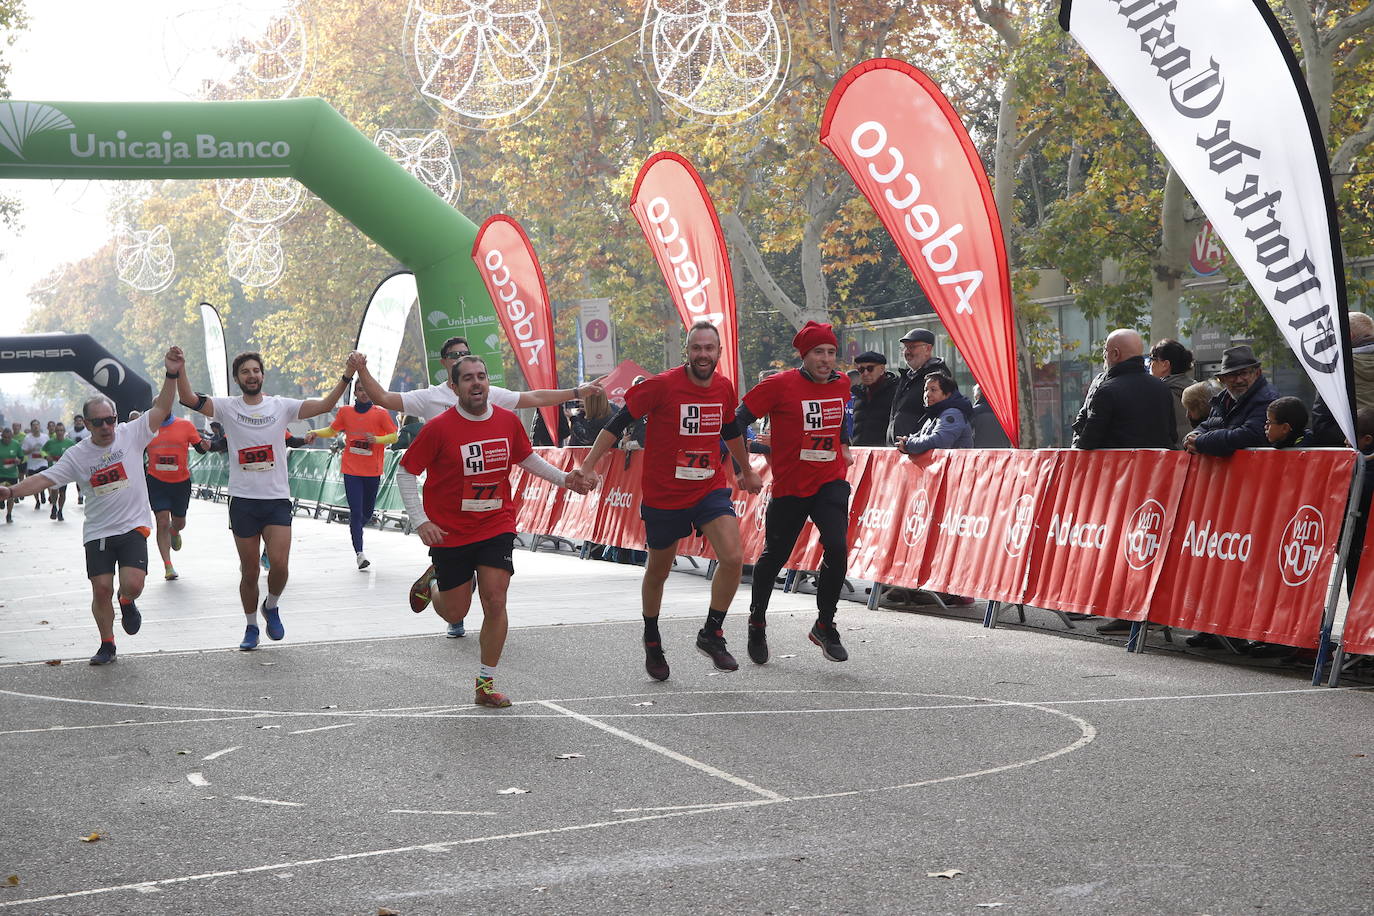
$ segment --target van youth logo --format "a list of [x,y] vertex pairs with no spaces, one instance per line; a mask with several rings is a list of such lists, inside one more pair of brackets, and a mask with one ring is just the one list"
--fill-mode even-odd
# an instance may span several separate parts
[[1123,553],[1131,569],[1142,570],[1152,564],[1160,552],[1164,513],[1163,505],[1151,498],[1142,503],[1133,513],[1127,524],[1123,541]]
[[929,497],[926,490],[922,488],[912,495],[908,501],[901,531],[902,541],[909,547],[914,547],[925,537],[930,525],[932,514]]
[[1305,584],[1319,564],[1324,542],[1324,520],[1322,514],[1311,505],[1302,505],[1287,524],[1279,544],[1278,557],[1279,566],[1285,585],[1294,586]]

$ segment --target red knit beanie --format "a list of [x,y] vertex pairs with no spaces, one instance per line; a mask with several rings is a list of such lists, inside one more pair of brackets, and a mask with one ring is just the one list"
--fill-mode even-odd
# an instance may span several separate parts
[[800,355],[804,355],[817,346],[828,344],[838,348],[838,342],[831,325],[809,321],[797,333],[792,343]]

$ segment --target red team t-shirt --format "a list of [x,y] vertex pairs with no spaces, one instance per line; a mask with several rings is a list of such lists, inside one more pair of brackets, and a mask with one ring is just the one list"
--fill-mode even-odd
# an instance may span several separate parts
[[412,475],[426,474],[423,495],[424,510],[429,520],[448,533],[438,546],[459,547],[515,531],[516,508],[510,483],[510,469],[531,455],[533,449],[518,417],[510,411],[493,407],[490,418],[477,422],[461,415],[456,408],[450,408],[425,424],[401,460],[401,466]]
[[738,400],[733,382],[717,373],[706,387],[699,386],[690,378],[685,365],[651,377],[626,391],[626,407],[635,419],[647,417],[643,477],[644,504],[660,509],[682,509],[694,505],[712,491],[728,486],[721,457],[720,437],[723,426],[733,419]]
[[190,475],[188,463],[188,448],[201,441],[200,433],[188,419],[177,418],[167,425],[160,427],[156,435],[147,447],[147,474],[166,483],[177,483],[187,480]]
[[841,438],[845,421],[845,404],[851,398],[850,385],[843,374],[827,382],[814,382],[798,370],[790,370],[760,381],[743,399],[744,406],[757,417],[770,416],[772,481],[772,496],[812,496],[826,483],[845,477],[846,466],[843,459]]

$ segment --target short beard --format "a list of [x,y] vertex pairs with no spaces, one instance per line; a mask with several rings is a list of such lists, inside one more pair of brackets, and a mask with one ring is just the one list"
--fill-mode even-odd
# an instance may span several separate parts
[[262,382],[260,381],[251,386],[242,382],[238,383],[242,393],[249,395],[259,394],[262,389]]
[[689,361],[688,366],[689,370],[696,379],[703,381],[709,380],[716,371],[717,362],[712,362],[709,369],[704,375],[699,371],[694,362]]

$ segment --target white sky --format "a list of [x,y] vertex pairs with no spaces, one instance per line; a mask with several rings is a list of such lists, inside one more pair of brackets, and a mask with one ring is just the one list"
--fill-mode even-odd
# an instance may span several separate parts
[[[172,87],[169,64],[180,68],[179,85],[187,85],[194,67],[215,68],[214,56],[173,41],[164,46],[164,36],[173,19],[191,33],[206,17],[194,12],[217,8],[230,14],[213,20],[228,25],[244,7],[281,6],[280,0],[240,0],[229,5],[220,0],[197,3],[186,0],[26,0],[29,24],[9,51],[11,65],[9,84],[12,99],[51,101],[154,101],[187,99]],[[112,233],[104,214],[111,182],[0,181],[0,192],[24,201],[19,232],[0,231],[1,333],[18,333],[33,308],[26,292],[58,266],[83,257],[100,247]],[[0,389],[9,394],[27,394],[35,377],[27,374],[0,374]],[[195,43],[208,44],[208,35]]]

